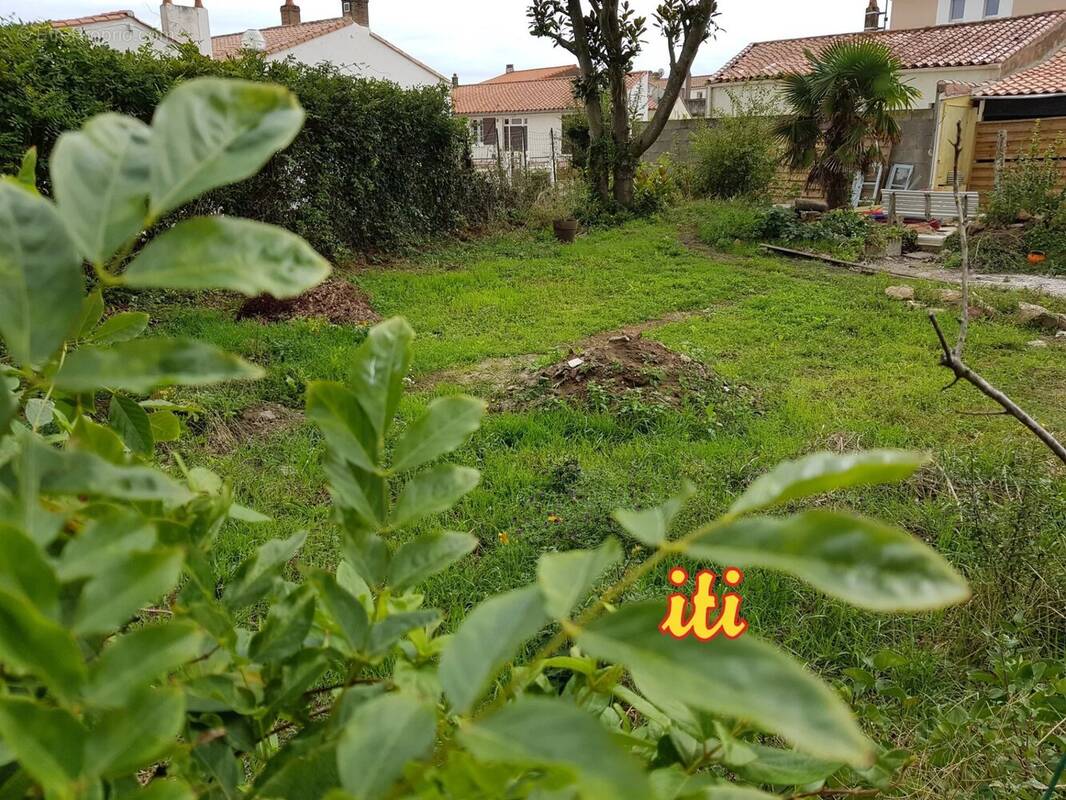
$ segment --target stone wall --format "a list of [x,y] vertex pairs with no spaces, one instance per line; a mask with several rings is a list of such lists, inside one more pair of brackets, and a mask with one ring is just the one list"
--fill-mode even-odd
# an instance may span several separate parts
[[887,165],[884,177],[887,181],[888,172],[892,164],[913,164],[915,168],[909,189],[926,189],[930,187],[932,162],[936,133],[936,118],[934,109],[922,109],[901,115],[900,122],[903,132],[903,139],[893,149]]
[[679,163],[689,163],[692,159],[691,140],[695,132],[704,126],[714,123],[705,119],[687,119],[683,120],[669,120],[659,138],[643,156],[642,160],[649,162],[657,161],[662,155],[669,155],[672,160]]

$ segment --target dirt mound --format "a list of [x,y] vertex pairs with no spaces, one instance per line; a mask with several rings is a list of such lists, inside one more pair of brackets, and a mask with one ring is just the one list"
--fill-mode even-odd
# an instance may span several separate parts
[[215,454],[226,454],[231,452],[242,444],[251,440],[294,429],[301,421],[302,415],[299,411],[274,403],[269,403],[246,409],[235,418],[227,419],[220,419],[210,427],[208,435],[208,449]]
[[638,397],[645,402],[679,408],[693,395],[728,393],[732,390],[706,366],[688,356],[671,351],[659,342],[643,338],[640,329],[601,335],[588,340],[562,360],[547,367],[526,372],[508,389],[506,398],[497,405],[506,410],[540,405],[554,399],[570,400],[605,409],[615,402]]
[[295,299],[279,300],[267,294],[253,298],[244,303],[237,313],[237,320],[254,319],[264,322],[282,321],[297,318],[325,318],[335,325],[364,325],[379,321],[380,317],[372,307],[366,295],[351,283],[339,278],[333,278]]

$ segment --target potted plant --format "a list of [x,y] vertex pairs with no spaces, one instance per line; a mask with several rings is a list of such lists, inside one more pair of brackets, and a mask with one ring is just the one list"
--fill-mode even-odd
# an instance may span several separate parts
[[562,243],[573,243],[579,229],[578,215],[583,207],[581,185],[577,182],[560,182],[540,194],[534,206],[534,213],[538,221],[551,222],[555,236]]

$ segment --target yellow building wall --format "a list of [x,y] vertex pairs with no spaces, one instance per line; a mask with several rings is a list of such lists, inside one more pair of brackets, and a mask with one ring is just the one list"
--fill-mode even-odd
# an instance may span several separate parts
[[[937,24],[939,1],[935,0],[893,0],[890,15],[890,28],[894,30],[933,26]],[[1013,0],[1010,16],[1018,16],[1066,9],[1066,0]],[[971,15],[976,11],[971,7]],[[1006,0],[1000,0],[1002,5]]]
[[947,98],[941,101],[937,131],[936,156],[933,173],[933,189],[939,191],[950,191],[953,185],[952,174],[954,167],[954,144],[957,139],[958,123],[962,123],[962,134],[963,148],[959,163],[959,177],[960,187],[965,190],[969,180],[969,174],[973,164],[978,112],[970,97]]

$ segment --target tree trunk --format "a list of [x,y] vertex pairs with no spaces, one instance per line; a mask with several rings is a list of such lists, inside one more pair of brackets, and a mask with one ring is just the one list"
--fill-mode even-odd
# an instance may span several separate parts
[[850,207],[851,203],[851,187],[845,176],[836,176],[832,179],[827,181],[824,187],[826,195],[827,205],[831,210]]
[[614,178],[613,193],[615,202],[623,208],[631,209],[634,202],[634,186],[636,171],[636,167],[627,161],[616,164],[614,171]]

